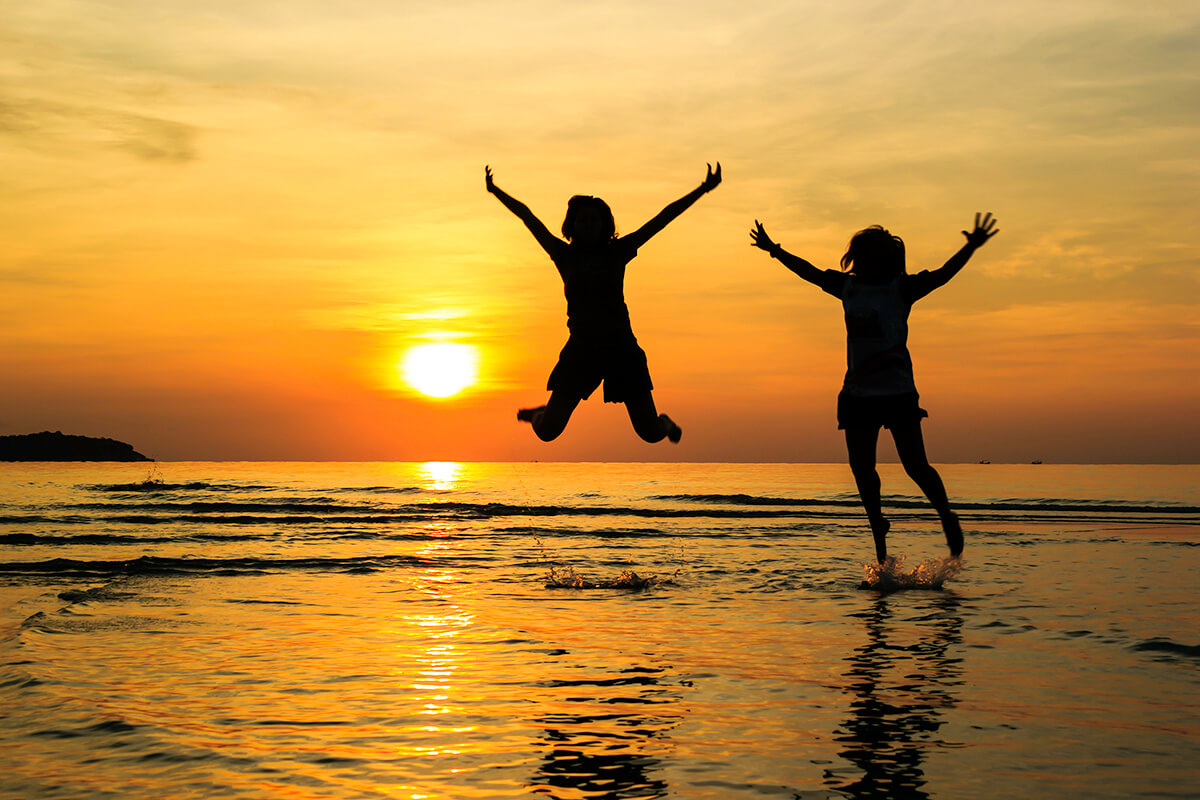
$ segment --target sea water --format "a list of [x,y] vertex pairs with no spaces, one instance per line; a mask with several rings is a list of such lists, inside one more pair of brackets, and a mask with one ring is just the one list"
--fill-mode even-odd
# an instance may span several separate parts
[[963,561],[949,561],[936,517],[897,467],[881,466],[894,563],[883,575],[869,565],[874,548],[845,465],[164,463],[155,465],[0,464],[0,796],[19,798],[752,798],[1195,797],[1200,795],[1200,488],[1200,467],[950,465],[940,468],[967,533]]

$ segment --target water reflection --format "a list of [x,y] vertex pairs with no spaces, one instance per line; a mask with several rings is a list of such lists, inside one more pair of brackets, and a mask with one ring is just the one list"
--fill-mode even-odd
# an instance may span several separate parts
[[893,600],[882,596],[862,615],[868,639],[848,659],[845,689],[851,695],[850,714],[838,730],[835,740],[845,745],[839,754],[855,767],[827,770],[825,784],[857,800],[891,798],[898,800],[918,800],[926,797],[923,763],[930,748],[954,746],[937,737],[943,710],[954,707],[961,668],[956,646],[961,643],[962,621],[956,597],[948,596],[937,599],[928,615],[912,620],[893,621]]
[[418,479],[421,483],[421,489],[428,491],[451,491],[457,488],[459,484],[463,479],[464,465],[457,462],[426,462],[417,465]]
[[596,800],[667,797],[669,788],[661,773],[661,756],[668,748],[668,733],[684,718],[678,705],[682,688],[691,684],[676,677],[667,665],[635,666],[606,677],[547,680],[539,684],[556,694],[545,703],[555,709],[534,719],[542,728],[546,749],[530,789],[531,793],[557,798],[587,797]]
[[[458,675],[464,653],[463,646],[457,640],[474,624],[474,615],[465,610],[456,602],[453,593],[458,578],[457,570],[439,567],[427,567],[418,574],[414,588],[431,602],[418,613],[406,614],[401,617],[411,633],[401,646],[411,653],[414,670],[410,687],[413,699],[418,704],[417,715],[428,718],[419,726],[428,733],[442,733],[444,725],[441,718],[446,715],[462,715],[462,708],[456,705],[452,696],[462,694],[454,689],[461,681]],[[422,556],[432,559],[445,555],[448,549],[442,541],[429,541],[421,552]],[[432,753],[455,754],[458,750],[446,747],[426,748]],[[453,728],[452,733],[461,733],[469,728]]]

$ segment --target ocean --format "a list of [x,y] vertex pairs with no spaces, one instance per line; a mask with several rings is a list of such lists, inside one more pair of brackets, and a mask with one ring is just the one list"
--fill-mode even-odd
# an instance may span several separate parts
[[897,465],[881,465],[891,553],[904,559],[882,575],[870,570],[873,544],[845,464],[331,463],[0,464],[0,796],[15,798],[698,798],[1194,798],[1200,795],[1200,474],[1198,466],[947,465],[939,467],[967,534],[963,561],[949,562],[936,517]]

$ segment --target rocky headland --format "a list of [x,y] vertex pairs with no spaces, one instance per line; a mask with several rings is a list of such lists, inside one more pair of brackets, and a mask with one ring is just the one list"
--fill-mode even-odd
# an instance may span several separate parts
[[138,452],[129,444],[109,438],[98,438],[45,431],[31,434],[0,436],[0,461],[106,461],[143,462],[152,460]]

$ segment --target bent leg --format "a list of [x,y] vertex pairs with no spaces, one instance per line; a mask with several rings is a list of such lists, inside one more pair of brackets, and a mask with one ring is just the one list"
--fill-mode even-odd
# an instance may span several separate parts
[[518,412],[518,420],[530,422],[535,433],[542,441],[548,442],[557,438],[564,430],[580,400],[579,396],[554,391],[546,405],[535,409],[523,409]]
[[876,468],[876,451],[879,426],[845,427],[845,436],[850,467],[854,476],[860,497],[872,530],[878,562],[882,563],[887,559],[886,538],[890,525],[882,515],[880,493],[880,481]]
[[636,433],[646,442],[655,443],[667,438],[676,443],[681,439],[682,430],[666,414],[658,414],[651,391],[645,391],[631,397],[625,401],[628,414]]
[[952,556],[959,556],[963,549],[963,535],[957,517],[951,509],[943,482],[936,470],[930,465],[926,454],[920,422],[892,427],[892,434],[899,457],[907,474],[915,482],[938,512]]

